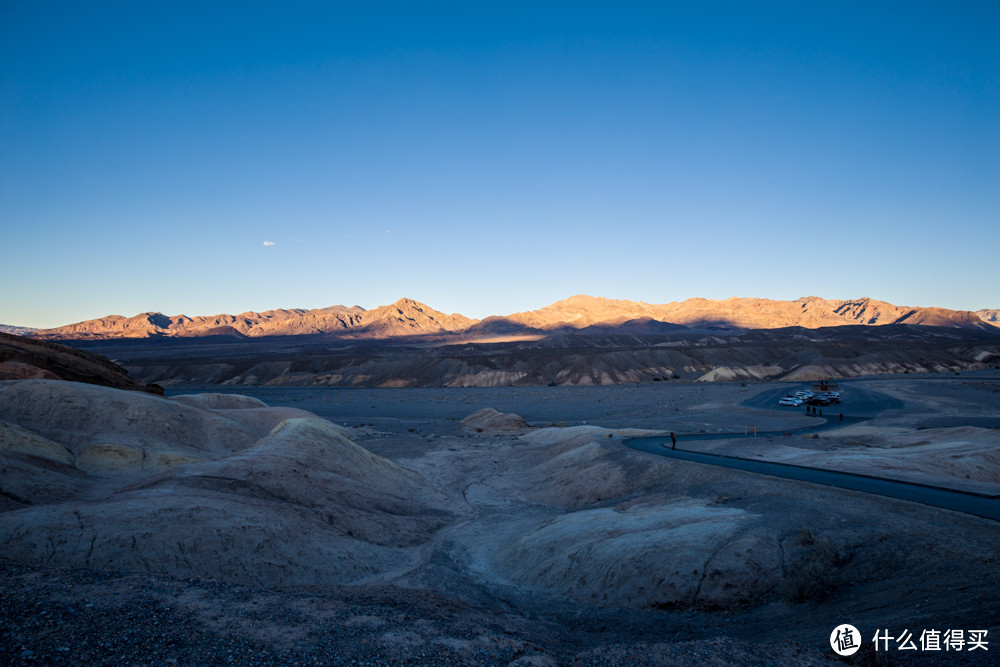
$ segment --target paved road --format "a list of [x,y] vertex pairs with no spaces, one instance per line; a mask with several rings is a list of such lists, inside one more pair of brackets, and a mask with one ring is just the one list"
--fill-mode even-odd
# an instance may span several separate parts
[[[962,491],[956,491],[933,486],[850,473],[810,468],[788,464],[740,458],[715,454],[680,450],[670,450],[670,438],[637,438],[625,440],[624,444],[634,449],[668,457],[747,471],[859,491],[901,499],[953,510],[1000,521],[1000,495],[988,495]],[[684,436],[690,440],[698,436]]]
[[[742,458],[710,453],[670,449],[670,438],[655,437],[627,439],[624,444],[634,449],[674,458],[876,494],[953,510],[1000,521],[1000,495],[989,495],[853,473],[825,470],[789,464]],[[795,430],[796,433],[809,433],[837,428],[869,419],[887,410],[902,408],[905,404],[900,400],[872,390],[865,389],[852,382],[849,387],[841,387],[845,402],[838,406],[829,406],[830,412],[843,409],[846,415],[843,421],[833,416],[825,424]],[[784,386],[762,392],[743,402],[747,407],[774,409],[778,398],[799,388]],[[742,436],[730,434],[682,434],[682,441],[709,439],[738,438]],[[782,432],[759,432],[757,436],[781,436]]]

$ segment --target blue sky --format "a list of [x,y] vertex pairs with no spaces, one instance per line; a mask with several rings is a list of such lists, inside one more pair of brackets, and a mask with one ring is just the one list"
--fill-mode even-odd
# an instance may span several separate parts
[[0,323],[45,327],[106,315],[155,311],[188,315],[341,304],[374,307],[404,296],[475,318],[536,308],[577,293],[662,303],[693,297],[846,298],[869,296],[904,305],[973,309],[1000,306],[1000,39],[1000,3],[842,2],[529,3],[1,2],[0,7],[0,257]]

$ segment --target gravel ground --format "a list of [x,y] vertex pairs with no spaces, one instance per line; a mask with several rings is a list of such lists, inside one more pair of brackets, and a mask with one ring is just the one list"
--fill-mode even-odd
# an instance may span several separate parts
[[45,665],[373,665],[506,664],[520,657],[543,653],[525,635],[523,628],[514,628],[501,619],[428,595],[396,590],[390,592],[342,590],[318,592],[259,590],[204,581],[186,581],[151,575],[109,573],[90,570],[38,570],[5,561],[0,567],[5,592],[0,605],[3,631],[0,635],[0,656],[6,664]]
[[475,609],[428,593],[391,589],[329,589],[321,591],[260,590],[205,581],[182,580],[153,575],[83,570],[42,570],[0,560],[0,578],[5,593],[0,601],[0,663],[7,665],[126,665],[130,666],[243,665],[522,665],[526,666],[585,665],[834,665],[830,656],[792,642],[756,644],[722,637],[699,641],[659,642],[646,638],[608,640],[614,633],[593,633],[545,620]]

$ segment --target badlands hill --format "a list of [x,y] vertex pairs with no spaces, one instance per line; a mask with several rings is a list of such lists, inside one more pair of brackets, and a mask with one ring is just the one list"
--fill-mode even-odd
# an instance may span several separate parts
[[449,513],[443,495],[419,475],[367,451],[346,437],[347,430],[295,408],[270,408],[253,398],[212,394],[181,396],[170,399],[77,383],[27,380],[0,384],[0,465],[6,473],[0,501],[0,557],[51,565],[168,573],[175,576],[219,579],[254,585],[291,585],[353,582],[406,564],[411,558],[407,548],[425,542],[444,522]]
[[[994,521],[901,500],[657,456],[631,448],[623,439],[652,434],[633,426],[648,408],[648,426],[719,431],[759,416],[791,429],[812,421],[801,414],[749,412],[739,404],[761,388],[689,387],[638,404],[630,387],[548,402],[512,391],[507,395],[539,416],[537,428],[513,414],[480,408],[458,423],[459,415],[501,395],[482,391],[475,406],[448,396],[431,398],[437,418],[415,417],[394,396],[372,414],[368,397],[355,407],[339,406],[353,429],[290,405],[269,407],[256,398],[231,394],[189,394],[168,398],[71,382],[20,379],[0,386],[0,664],[366,665],[657,665],[831,665],[829,631],[846,617],[862,628],[894,627],[903,613],[911,627],[993,628],[1000,613],[995,555],[1000,529]],[[965,426],[915,430],[928,412],[949,413],[958,425],[970,414],[996,415],[993,385],[915,382],[897,391],[915,406],[821,438],[684,439],[684,446],[730,447],[763,458],[908,475],[933,474],[937,484],[970,483],[995,494],[1000,469],[993,430]],[[633,425],[613,428],[587,424],[542,427],[559,413],[574,422],[602,414]],[[990,653],[965,651],[960,665],[996,664]]]
[[432,344],[401,337],[367,341],[347,341],[316,337],[231,339],[179,338],[131,340],[79,341],[75,344],[118,360],[136,379],[161,385],[257,385],[382,387],[587,385],[650,382],[669,380],[738,381],[753,379],[800,381],[827,378],[903,373],[956,372],[1000,366],[1000,331],[907,325],[869,326],[854,325],[813,329],[797,327],[740,332],[697,332],[680,326],[676,331],[613,333],[585,330],[487,340],[439,340]]
[[724,331],[794,327],[815,328],[858,324],[876,326],[902,324],[986,330],[995,328],[996,311],[955,311],[942,308],[905,307],[867,298],[842,301],[807,297],[792,301],[734,297],[726,300],[693,299],[661,305],[578,295],[537,310],[487,318],[479,321],[457,314],[448,315],[411,299],[402,299],[392,304],[368,310],[357,306],[335,306],[313,310],[295,309],[189,317],[185,315],[169,316],[152,312],[130,317],[114,315],[33,333],[36,338],[69,340],[225,336],[236,338],[249,337],[312,335],[376,339],[413,336],[476,338],[503,335],[558,332],[605,333],[615,330],[632,333],[661,333],[683,327]]
[[0,332],[0,380],[39,379],[66,380],[122,389],[139,390],[162,394],[163,389],[155,385],[141,385],[127,375],[126,370],[101,356],[56,343],[35,340]]

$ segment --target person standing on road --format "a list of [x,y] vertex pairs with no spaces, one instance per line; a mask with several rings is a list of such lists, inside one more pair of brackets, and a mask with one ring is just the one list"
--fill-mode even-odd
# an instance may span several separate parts
[[675,433],[671,431],[670,436],[672,443],[672,450],[675,450],[676,448],[677,439]]

